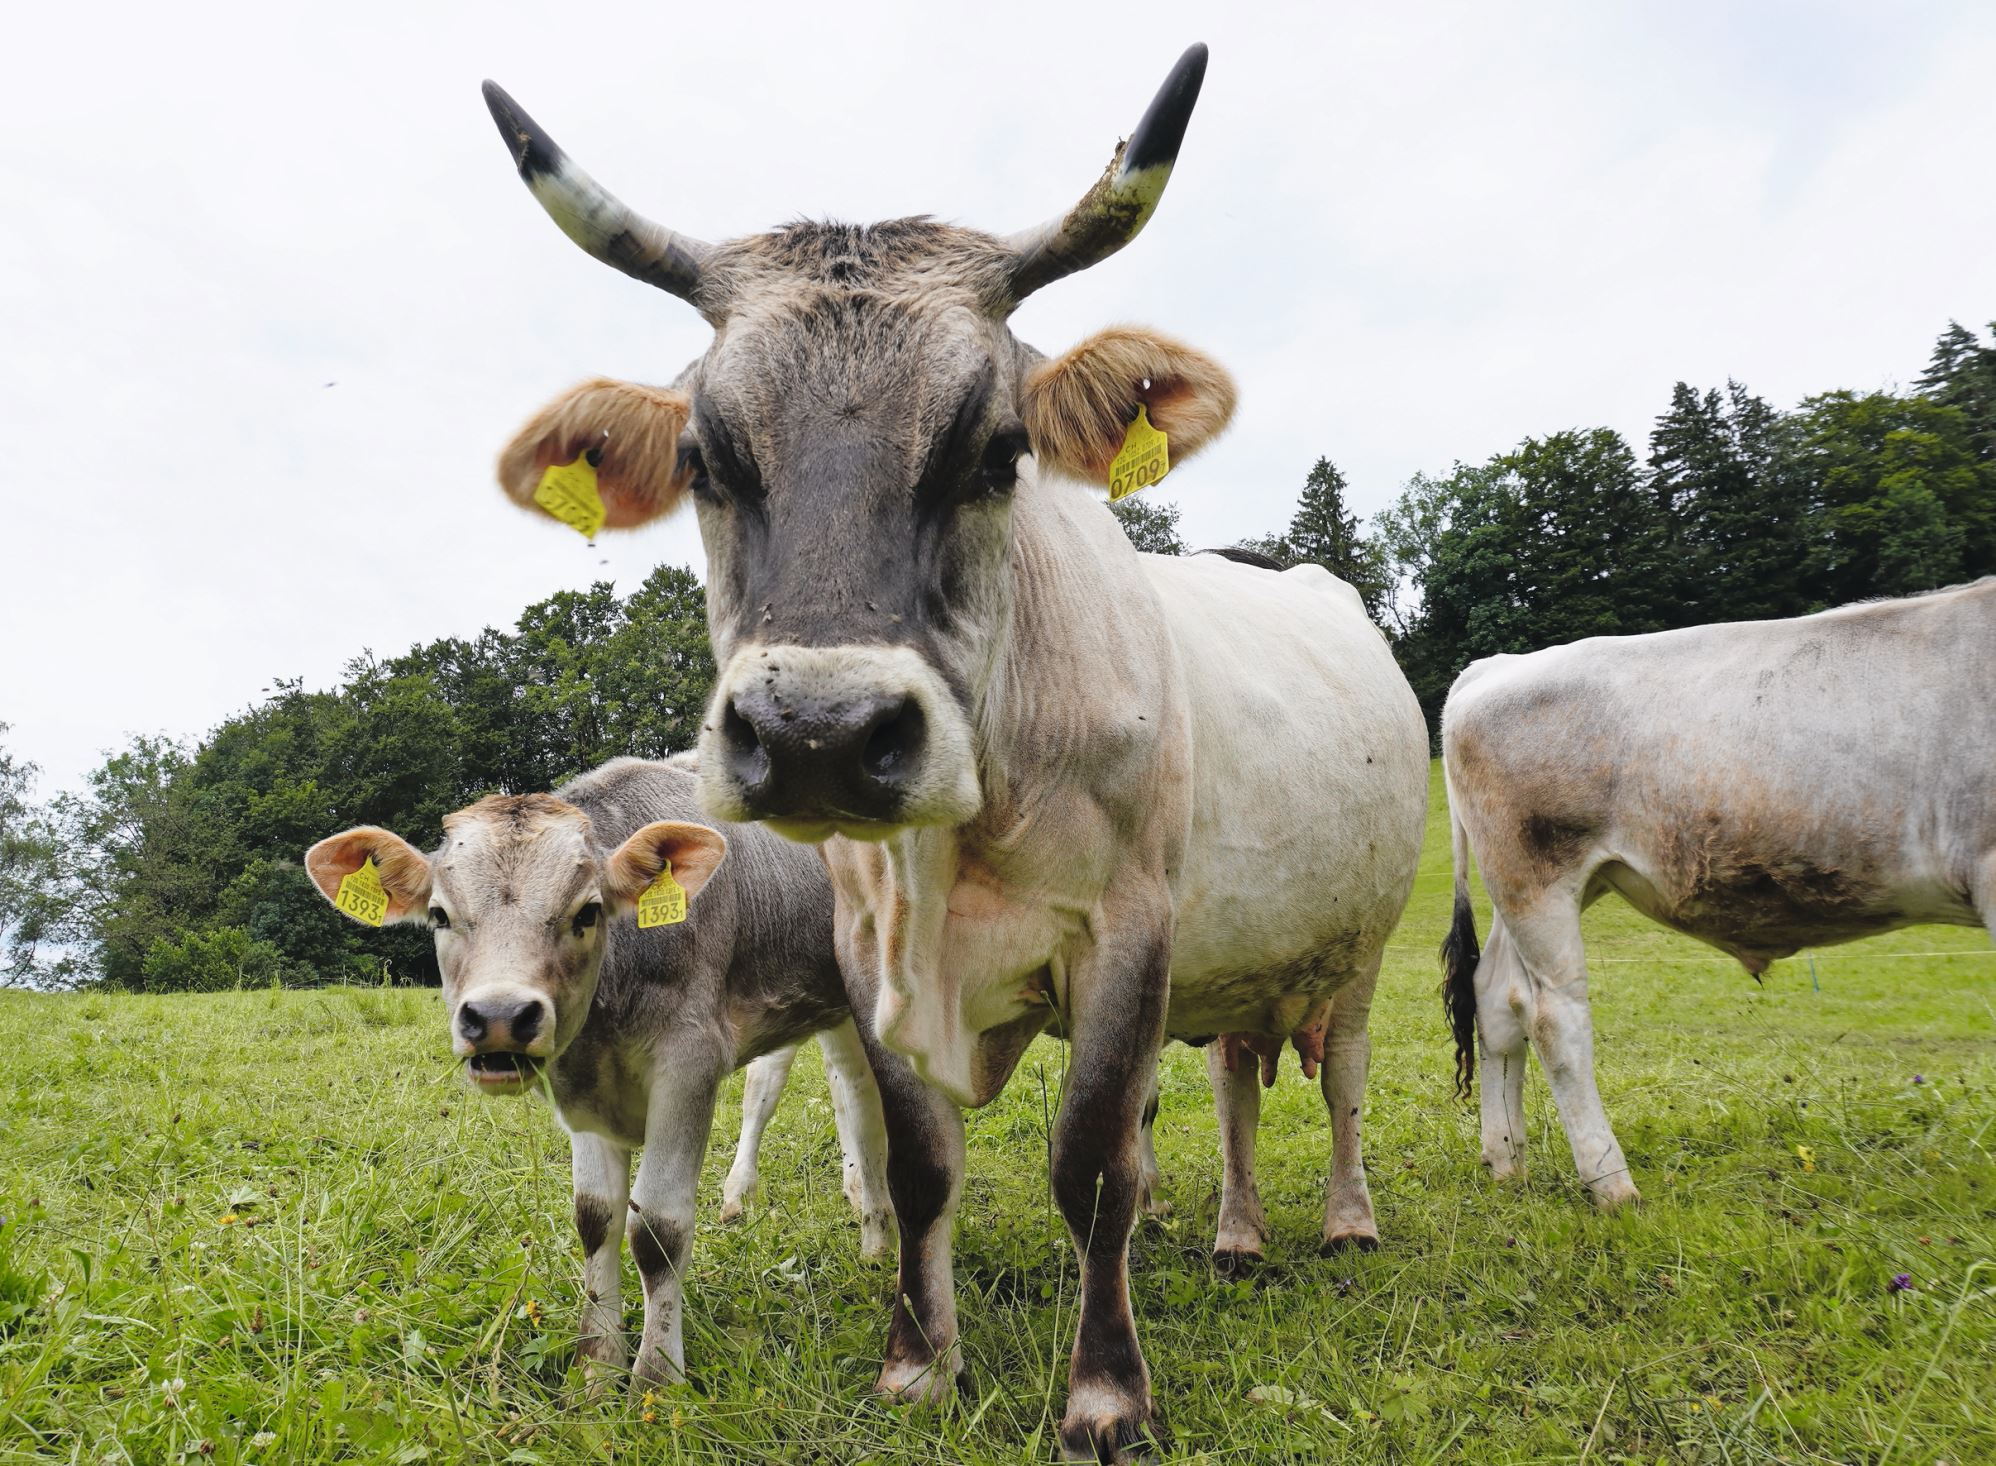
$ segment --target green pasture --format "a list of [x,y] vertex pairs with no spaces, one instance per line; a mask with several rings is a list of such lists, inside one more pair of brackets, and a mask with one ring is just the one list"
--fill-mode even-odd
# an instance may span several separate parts
[[[970,1173],[956,1248],[970,1391],[940,1413],[904,1415],[869,1400],[892,1270],[860,1263],[816,1052],[806,1051],[764,1150],[762,1196],[739,1227],[702,1223],[694,1246],[686,1334],[692,1381],[641,1401],[586,1402],[571,1363],[580,1273],[563,1136],[537,1102],[481,1100],[459,1086],[434,993],[346,988],[183,997],[0,994],[0,1462],[1046,1461],[1062,1405],[1076,1272],[1046,1181],[1047,1128],[1066,1052],[1043,1040],[998,1102],[970,1118]],[[1633,1213],[1601,1218],[1586,1207],[1542,1082],[1530,1084],[1532,1179],[1499,1189],[1479,1169],[1474,1109],[1454,1099],[1433,956],[1447,915],[1447,842],[1437,797],[1422,875],[1375,1005],[1367,1154],[1384,1249],[1323,1259],[1315,1251],[1329,1136],[1321,1099],[1288,1060],[1264,1108],[1260,1181],[1276,1237],[1257,1277],[1223,1281],[1207,1264],[1218,1182],[1215,1128],[1199,1055],[1168,1050],[1157,1140],[1174,1217],[1141,1228],[1134,1247],[1135,1307],[1176,1459],[1241,1461],[1996,1461],[1996,955],[1981,931],[1926,928],[1780,963],[1760,985],[1716,955],[1605,902],[1589,917],[1602,1089],[1646,1199]],[[722,1107],[702,1201],[712,1217],[738,1117],[739,1076]]]

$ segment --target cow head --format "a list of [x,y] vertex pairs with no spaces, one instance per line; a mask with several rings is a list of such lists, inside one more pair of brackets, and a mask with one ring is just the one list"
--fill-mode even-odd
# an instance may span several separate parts
[[677,234],[634,214],[578,169],[502,90],[487,83],[486,98],[527,184],[564,232],[597,258],[692,303],[715,328],[711,347],[667,390],[596,379],[545,407],[502,452],[499,479],[511,498],[529,504],[547,467],[590,455],[610,528],[639,524],[693,499],[707,556],[710,629],[720,673],[701,739],[701,799],[717,818],[766,821],[793,838],[878,837],[907,825],[965,823],[982,804],[976,733],[1012,607],[1015,494],[1045,468],[1101,483],[1140,404],[1180,461],[1225,427],[1235,395],[1226,371],[1201,353],[1143,329],[1108,330],[1051,362],[1013,336],[1007,319],[1030,292],[1114,253],[1144,227],[1168,180],[1205,70],[1204,46],[1182,57],[1134,133],[1079,204],[1047,224],[1007,238],[918,218],[864,226],[804,223],[717,246]]
[[341,883],[371,860],[386,898],[385,922],[428,920],[434,935],[453,1047],[478,1089],[493,1094],[520,1093],[579,1033],[595,993],[609,921],[629,912],[670,860],[671,876],[692,900],[725,856],[725,838],[704,826],[668,821],[647,824],[611,851],[599,846],[585,812],[549,795],[493,796],[445,818],[443,845],[429,857],[385,828],[362,826],[325,839],[308,850],[305,867],[319,891],[338,906]]

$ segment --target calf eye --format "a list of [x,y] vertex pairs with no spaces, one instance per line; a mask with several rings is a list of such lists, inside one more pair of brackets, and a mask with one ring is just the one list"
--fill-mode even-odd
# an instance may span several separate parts
[[1031,447],[1023,428],[1008,428],[995,433],[986,445],[980,465],[977,486],[985,492],[1002,494],[1016,485],[1018,460]]
[[587,930],[595,926],[601,914],[602,908],[599,902],[590,902],[578,910],[573,919],[572,928],[574,935],[579,937]]
[[429,909],[428,917],[433,929],[448,929],[451,925],[448,915],[441,906],[433,906]]

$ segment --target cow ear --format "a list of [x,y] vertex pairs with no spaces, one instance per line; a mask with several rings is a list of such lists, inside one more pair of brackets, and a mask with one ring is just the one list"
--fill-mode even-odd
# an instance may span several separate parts
[[1230,373],[1213,358],[1174,340],[1139,327],[1114,327],[1094,335],[1055,360],[1044,362],[1029,373],[1024,388],[1024,419],[1038,463],[1083,481],[1104,484],[1139,404],[1145,406],[1150,423],[1167,435],[1170,461],[1174,466],[1223,432],[1234,411],[1238,393]]
[[362,826],[317,842],[305,855],[305,869],[316,887],[327,900],[336,904],[341,881],[372,859],[387,898],[386,923],[419,919],[426,915],[433,880],[428,858],[396,834],[378,827]]
[[696,824],[674,821],[659,821],[647,825],[628,837],[609,859],[604,884],[606,898],[619,909],[635,905],[640,894],[654,882],[669,860],[673,879],[684,890],[689,901],[703,888],[725,857],[728,842],[718,831]]
[[499,457],[498,476],[502,489],[513,502],[540,512],[533,499],[548,466],[571,463],[586,452],[596,453],[597,487],[605,509],[605,528],[632,529],[671,512],[679,503],[691,476],[680,460],[679,440],[690,417],[691,401],[682,393],[598,377],[576,386],[541,409],[509,442]]

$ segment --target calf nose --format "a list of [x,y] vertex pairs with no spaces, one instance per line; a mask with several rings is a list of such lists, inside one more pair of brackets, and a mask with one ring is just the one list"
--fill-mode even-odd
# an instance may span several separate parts
[[905,787],[920,760],[926,733],[924,716],[916,700],[901,691],[861,692],[842,697],[783,696],[771,678],[758,678],[734,692],[723,712],[721,735],[726,767],[746,803],[760,816],[844,817],[882,821],[895,815]]
[[457,1027],[461,1037],[479,1051],[523,1049],[532,1044],[546,1021],[546,1004],[538,998],[497,998],[465,1001],[458,1010]]

